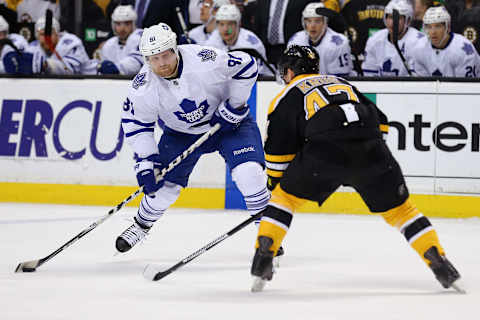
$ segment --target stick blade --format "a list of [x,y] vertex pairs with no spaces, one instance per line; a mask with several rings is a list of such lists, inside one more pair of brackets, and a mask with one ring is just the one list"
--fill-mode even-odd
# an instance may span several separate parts
[[40,260],[31,260],[33,261],[28,261],[19,263],[15,270],[15,273],[28,272],[35,272],[40,263]]
[[145,268],[143,274],[144,278],[147,280],[152,281],[156,281],[156,278],[157,274],[162,273],[160,268],[158,265],[152,264],[148,264]]

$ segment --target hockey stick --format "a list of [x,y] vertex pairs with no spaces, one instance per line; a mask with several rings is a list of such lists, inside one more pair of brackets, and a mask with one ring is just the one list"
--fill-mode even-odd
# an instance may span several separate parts
[[193,253],[168,269],[162,272],[157,265],[151,264],[147,265],[145,269],[143,275],[148,280],[157,281],[165,277],[176,270],[185,265],[196,258],[215,246],[229,237],[241,230],[248,225],[254,221],[262,216],[263,212],[262,211],[252,216],[226,233],[217,238],[198,250]]
[[[50,254],[43,258],[36,260],[28,261],[19,263],[14,272],[34,272],[39,267],[54,257],[68,247],[83,237],[94,229],[114,214],[120,210],[128,203],[139,195],[143,190],[143,186],[136,191],[112,209],[110,209],[108,213],[93,223],[63,245]],[[163,168],[157,179],[158,180],[162,178],[195,150],[217,131],[220,129],[220,124],[215,124],[210,130],[205,133],[195,142],[180,155],[171,162],[169,164],[167,168]]]
[[56,50],[54,45],[52,41],[52,33],[53,15],[52,11],[49,9],[47,9],[46,12],[44,35],[45,41],[50,50],[57,58],[63,65],[65,71],[68,72],[69,70],[66,64]]
[[410,76],[412,75],[408,64],[398,45],[399,27],[399,14],[398,10],[394,9],[392,14],[393,16],[393,21],[392,40],[393,44],[403,63],[403,64],[407,71]]
[[182,29],[183,33],[183,35],[188,43],[191,44],[192,44],[192,40],[189,38],[188,33],[187,27],[184,20],[183,16],[182,16],[180,7],[176,7],[176,13]]

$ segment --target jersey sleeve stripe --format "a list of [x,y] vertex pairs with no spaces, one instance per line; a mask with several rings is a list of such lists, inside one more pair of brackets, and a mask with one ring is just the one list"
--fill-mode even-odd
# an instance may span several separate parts
[[381,124],[379,126],[381,132],[383,132],[388,133],[389,129],[389,125]]
[[123,123],[132,123],[140,126],[147,127],[153,127],[155,124],[155,122],[144,123],[134,119],[128,119],[124,118],[120,121]]
[[290,163],[291,162],[281,163],[275,163],[266,161],[266,167],[269,169],[280,171],[285,171]]
[[255,58],[251,57],[251,61],[243,68],[231,78],[238,80],[246,79],[250,79],[256,77],[258,73],[258,67],[253,74],[249,76],[243,77],[243,74],[251,68],[255,63],[254,59]]
[[140,133],[145,132],[154,132],[154,128],[142,128],[144,129],[140,129],[132,132],[126,133],[125,134],[125,135],[127,138]]
[[277,178],[281,178],[283,176],[284,172],[285,171],[280,171],[272,170],[267,168],[266,171],[267,175],[271,177]]
[[70,59],[79,64],[82,64],[80,63],[82,62],[77,59],[71,56],[66,55],[65,57],[64,55],[64,59]]
[[265,157],[266,161],[271,162],[281,163],[293,161],[292,160],[295,158],[296,154],[278,155],[272,155],[266,154]]

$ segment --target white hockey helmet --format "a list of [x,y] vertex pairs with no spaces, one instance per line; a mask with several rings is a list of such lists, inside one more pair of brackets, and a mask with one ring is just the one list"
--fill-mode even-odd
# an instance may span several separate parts
[[237,6],[233,4],[225,4],[227,5],[222,5],[218,10],[214,18],[218,21],[236,21],[238,26],[241,19],[241,13]]
[[404,16],[405,18],[405,26],[409,26],[413,18],[414,13],[412,4],[407,0],[391,0],[387,5],[384,10],[384,23],[386,26],[386,18],[387,14],[393,14],[393,10],[397,10],[398,11],[400,16]]
[[140,42],[140,51],[144,58],[157,54],[165,51],[170,49],[174,51],[178,58],[178,51],[176,39],[177,37],[176,35],[168,25],[164,23],[160,23],[158,24],[144,29]]
[[[35,24],[35,33],[37,33],[40,31],[45,29],[46,21],[46,20],[45,16],[43,16],[37,20]],[[54,18],[52,18],[52,32],[53,30],[57,33],[61,32],[60,31],[60,25],[58,21]]]
[[230,0],[213,0],[212,3],[212,9],[217,9],[224,5],[226,5],[231,4]]
[[131,5],[118,5],[114,10],[111,17],[112,22],[117,22],[132,21],[135,23],[137,19],[137,15],[134,9]]
[[430,24],[437,23],[444,23],[448,31],[450,27],[451,18],[449,13],[448,12],[445,7],[441,6],[437,7],[430,7],[425,13],[423,19],[423,25],[425,30],[425,26]]
[[9,25],[7,21],[3,18],[4,17],[0,15],[0,32],[7,32],[7,35],[9,30]]
[[316,10],[318,8],[322,8],[326,9],[324,3],[320,2],[316,3],[310,3],[306,5],[302,13],[302,25],[305,30],[305,19],[308,18],[322,17],[324,18],[324,22],[327,23],[328,21],[328,17],[323,15],[318,14]]

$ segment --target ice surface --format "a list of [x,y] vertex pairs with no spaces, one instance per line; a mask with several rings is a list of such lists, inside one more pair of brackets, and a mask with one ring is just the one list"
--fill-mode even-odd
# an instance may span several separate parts
[[253,224],[158,282],[147,282],[141,274],[148,263],[164,265],[165,270],[249,217],[245,212],[172,209],[155,225],[146,241],[127,254],[114,256],[114,240],[131,222],[127,220],[137,211],[132,208],[123,209],[83,238],[32,273],[13,273],[18,262],[43,258],[106,213],[111,208],[72,206],[20,204],[4,204],[0,206],[0,316],[1,320],[32,319],[114,319],[144,320],[149,319],[295,320],[302,319],[368,320],[415,319],[479,319],[478,306],[480,299],[480,219],[431,219],[449,258],[462,274],[467,296],[443,289],[428,269],[399,233],[377,216],[297,214],[284,243],[286,253],[274,278],[261,293],[250,293],[251,280],[249,271],[256,231]]

